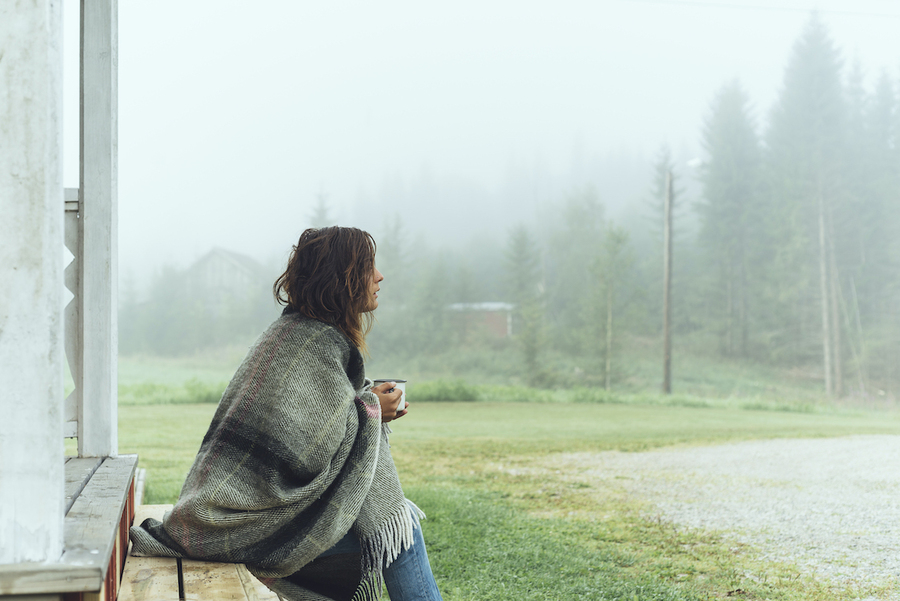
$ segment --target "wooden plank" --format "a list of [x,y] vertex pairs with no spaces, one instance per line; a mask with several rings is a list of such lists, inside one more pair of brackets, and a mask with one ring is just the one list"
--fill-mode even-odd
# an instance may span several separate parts
[[[208,599],[245,599],[251,601],[279,601],[277,594],[266,587],[241,564],[229,564],[183,560],[185,587],[188,594],[187,599],[201,600]],[[172,509],[173,505],[142,505],[136,507],[134,524],[139,524],[149,517],[162,521],[166,512]],[[123,597],[128,586],[128,592],[134,589],[133,585],[126,585],[126,580],[133,571],[132,563],[143,558],[129,557],[126,567],[126,576],[123,580],[119,601],[142,601],[150,597]],[[205,582],[220,578],[222,582],[212,587],[209,593],[205,588]],[[237,587],[233,593],[222,593],[223,588]],[[154,579],[159,577],[155,574],[144,573],[146,579]]]
[[143,501],[146,482],[146,468],[139,468],[137,471],[135,481],[135,493],[134,498],[136,507],[137,506],[143,505]]
[[[82,592],[81,601],[106,601],[108,589],[114,592],[118,573],[109,573],[108,566],[117,564],[113,554],[120,543],[120,521],[126,508],[137,459],[133,454],[105,460],[77,497],[65,519],[65,544],[62,557],[57,563],[24,563],[0,565],[0,597],[38,595],[42,598],[62,599],[48,593],[67,593]],[[80,484],[75,474],[83,473],[91,461],[72,458],[65,462],[66,467],[71,467],[68,491]]]
[[107,598],[113,601],[117,599],[120,586],[120,580],[124,571],[125,555],[123,552],[123,544],[126,551],[128,545],[127,538],[123,538],[123,529],[127,528],[130,524],[130,516],[127,500],[118,526],[106,578]]
[[[177,561],[173,558],[134,557],[129,554],[122,578],[118,601],[175,601],[179,600]],[[170,510],[172,505],[136,505],[135,510],[134,524],[138,525],[148,518],[153,518],[161,521],[166,511]]]
[[78,439],[80,456],[114,456],[117,452],[117,352],[118,348],[117,295],[118,277],[117,236],[117,79],[118,59],[117,0],[82,1],[81,54],[81,184],[82,198],[80,218],[82,254],[80,267],[82,344],[82,384]]
[[0,596],[13,595],[43,594],[55,592],[65,592],[97,590],[102,586],[102,569],[96,564],[82,566],[59,563],[54,564],[38,563],[0,564]]
[[65,518],[64,525],[65,546],[63,556],[58,563],[41,563],[0,565],[0,594],[41,594],[61,592],[100,591],[104,584],[119,528],[119,522],[126,504],[137,461],[136,455],[105,459],[77,498]]
[[91,477],[102,462],[102,458],[69,458],[65,465],[65,512],[68,513],[78,496],[82,491]]
[[101,580],[92,590],[99,590],[109,562],[119,530],[118,526],[127,502],[127,497],[137,464],[137,456],[129,455],[104,460],[75,502],[65,518],[65,551],[63,555],[63,563],[79,562],[80,565],[90,565],[101,564],[102,575]]
[[247,601],[248,597],[245,592],[241,577],[238,572],[239,564],[206,562],[183,560],[182,565],[184,588],[184,598],[189,601]]
[[179,601],[177,563],[174,558],[140,557],[129,556],[121,583],[118,601]]
[[117,567],[116,576],[120,578],[124,572],[124,568],[130,548],[130,529],[133,524],[135,515],[135,486],[134,481],[132,481],[128,495],[125,508],[122,519],[119,526],[116,555],[117,561]]
[[162,521],[165,513],[173,508],[173,505],[169,504],[161,504],[159,505],[140,505],[135,508],[135,512],[134,525],[140,525],[146,518],[153,518]]
[[238,574],[241,579],[247,599],[250,601],[280,601],[279,596],[273,591],[267,587],[252,574],[248,570],[245,565],[241,564],[238,567]]
[[108,595],[107,591],[108,583],[106,580],[101,587],[100,591],[92,591],[82,592],[79,601],[108,601]]

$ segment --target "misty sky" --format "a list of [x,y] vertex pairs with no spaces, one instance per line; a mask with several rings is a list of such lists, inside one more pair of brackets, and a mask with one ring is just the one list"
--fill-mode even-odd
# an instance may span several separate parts
[[[650,159],[663,142],[683,157],[699,153],[700,126],[715,91],[737,77],[751,95],[761,124],[777,94],[790,50],[814,8],[819,10],[847,64],[859,58],[870,86],[883,69],[900,78],[900,0],[723,0],[688,2],[608,0],[401,2],[199,1],[119,0],[119,205],[120,269],[140,280],[164,263],[185,266],[216,244],[267,261],[282,257],[307,224],[318,194],[325,193],[339,222],[378,231],[395,215],[392,197],[414,231],[444,242],[464,241],[479,228],[478,205],[487,206],[496,198],[520,195],[535,203],[554,201],[572,187],[593,182],[603,191],[603,173],[593,166],[624,156],[633,164]],[[77,186],[78,2],[65,0],[65,185]],[[445,215],[450,207],[461,219],[451,227],[429,215]],[[628,198],[603,198],[612,207],[632,201]]]

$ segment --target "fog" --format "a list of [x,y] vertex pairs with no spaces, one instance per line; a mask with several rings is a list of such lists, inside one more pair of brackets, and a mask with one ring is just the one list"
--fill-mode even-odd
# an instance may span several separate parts
[[[770,395],[772,382],[791,381],[791,393],[894,400],[900,391],[900,46],[900,4],[884,0],[852,1],[677,0],[451,3],[155,2],[122,0],[119,7],[119,149],[120,349],[123,354],[185,355],[245,346],[277,313],[268,288],[302,229],[335,223],[362,227],[375,235],[383,281],[376,325],[368,339],[375,371],[414,374],[417,379],[464,378],[480,383],[615,390],[658,390],[660,342],[663,335],[663,200],[667,173],[674,175],[674,258],[671,313],[676,390],[724,395]],[[65,2],[65,184],[77,186],[77,2]]]
[[[848,65],[859,59],[869,87],[884,69],[896,78],[900,64],[900,5],[886,0],[689,2],[596,1],[423,3],[419,2],[342,3],[124,0],[119,5],[119,237],[121,271],[141,284],[165,263],[183,268],[216,245],[268,262],[278,262],[309,221],[320,196],[325,198],[335,221],[380,233],[399,216],[407,236],[450,247],[469,244],[474,237],[504,237],[512,226],[587,184],[593,184],[611,216],[623,215],[651,189],[651,160],[665,143],[680,164],[702,155],[699,132],[713,96],[726,82],[740,80],[762,125],[779,91],[790,50],[816,8]],[[78,2],[65,0],[65,184],[77,187],[77,84]]]

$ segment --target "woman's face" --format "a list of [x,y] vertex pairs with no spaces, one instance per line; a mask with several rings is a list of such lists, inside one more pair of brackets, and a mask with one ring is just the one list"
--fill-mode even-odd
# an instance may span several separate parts
[[380,289],[380,282],[385,278],[378,269],[373,267],[373,273],[369,285],[369,302],[366,311],[372,311],[378,307],[377,293]]

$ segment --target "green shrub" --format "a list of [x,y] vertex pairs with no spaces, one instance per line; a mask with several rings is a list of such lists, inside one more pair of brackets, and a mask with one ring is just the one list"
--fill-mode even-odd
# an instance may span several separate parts
[[753,411],[776,411],[798,413],[814,413],[818,409],[813,405],[806,402],[794,403],[790,403],[775,401],[766,401],[758,400],[756,401],[745,402],[740,404],[741,409]]
[[149,382],[143,382],[127,385],[120,385],[118,389],[119,405],[149,405],[201,403],[218,403],[226,386],[224,383],[209,383],[193,378],[180,385],[161,384]]
[[667,405],[672,406],[695,408],[704,408],[713,406],[711,402],[707,399],[695,396],[682,394],[675,394],[664,397]]
[[220,383],[210,383],[202,382],[196,379],[192,379],[185,382],[184,387],[187,393],[187,397],[191,399],[187,402],[196,403],[218,403],[221,398],[226,386]]
[[482,401],[495,402],[528,402],[532,403],[545,402],[558,402],[558,396],[552,391],[522,386],[485,386],[480,388]]
[[461,380],[435,380],[410,385],[408,391],[410,398],[415,402],[421,401],[428,402],[472,402],[480,400],[480,389]]
[[568,395],[570,402],[581,403],[623,403],[626,401],[618,394],[603,388],[589,388],[579,387],[570,390]]

